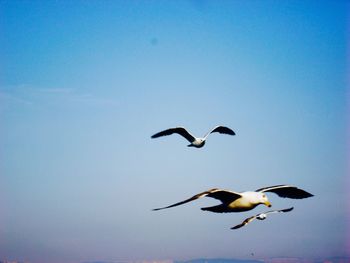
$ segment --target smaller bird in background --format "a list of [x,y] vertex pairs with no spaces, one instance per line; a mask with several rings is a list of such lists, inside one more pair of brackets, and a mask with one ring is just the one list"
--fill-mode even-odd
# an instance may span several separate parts
[[258,214],[253,216],[246,219],[240,224],[237,225],[233,227],[230,228],[232,229],[237,229],[242,227],[253,221],[255,219],[261,220],[265,220],[266,219],[268,214],[275,213],[283,213],[292,211],[294,208],[292,207],[290,208],[278,210],[274,210],[268,211],[267,212]]
[[229,128],[224,126],[216,126],[203,137],[196,137],[189,133],[184,127],[180,127],[170,128],[166,130],[157,133],[151,136],[152,139],[157,138],[163,136],[167,136],[176,133],[182,136],[190,142],[190,144],[186,146],[191,147],[193,147],[200,148],[204,146],[207,138],[209,134],[217,132],[218,133],[230,135],[235,135],[235,132]]

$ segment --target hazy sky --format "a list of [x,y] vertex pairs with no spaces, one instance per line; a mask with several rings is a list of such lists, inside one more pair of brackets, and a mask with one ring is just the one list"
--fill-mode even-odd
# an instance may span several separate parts
[[[26,260],[32,262],[77,262],[89,260],[191,259],[201,257],[252,258],[251,253],[257,258],[285,256],[310,258],[346,255],[347,218],[346,137],[346,23],[348,6],[345,1],[1,1],[0,7],[0,259]],[[229,228],[249,216],[267,210],[263,205],[244,213],[217,214],[203,211],[199,207],[217,204],[217,200],[206,198],[168,210],[153,212],[152,208],[171,204],[213,187],[239,191],[252,190],[276,184],[292,184],[313,193],[315,197],[303,200],[283,199],[271,193],[268,197],[276,209],[295,206],[291,213],[272,216],[265,221],[254,222],[245,228],[233,231]],[[166,128],[181,125],[187,127],[196,135],[201,136],[217,124],[229,126],[238,133],[234,137],[214,134],[210,136],[205,147],[200,149],[186,147],[187,141],[177,135],[150,140],[152,134]]]

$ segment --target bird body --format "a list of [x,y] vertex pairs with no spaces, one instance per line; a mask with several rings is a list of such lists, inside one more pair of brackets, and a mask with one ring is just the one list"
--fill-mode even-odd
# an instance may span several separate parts
[[182,136],[190,142],[190,144],[186,146],[191,147],[193,147],[200,148],[204,146],[207,138],[209,134],[217,132],[222,134],[235,135],[235,132],[229,128],[224,126],[216,126],[203,137],[196,137],[187,131],[184,127],[180,127],[170,128],[157,133],[151,136],[152,139],[157,138],[163,136],[167,136],[176,133]]
[[165,207],[153,209],[154,210],[160,210],[173,207],[187,203],[206,196],[214,198],[220,200],[221,204],[215,206],[200,208],[205,211],[209,211],[218,213],[235,212],[239,212],[248,211],[252,209],[261,204],[271,207],[271,204],[266,196],[265,192],[272,192],[277,194],[278,196],[286,198],[300,199],[307,198],[313,196],[313,195],[303,190],[293,186],[285,185],[278,185],[274,186],[262,188],[255,191],[248,191],[239,193],[221,189],[215,188],[209,190],[195,195],[190,198],[180,202]]
[[265,206],[271,207],[270,203],[267,199],[266,195],[258,192],[247,191],[240,194],[243,196],[235,200],[228,205],[229,208],[233,210],[238,210],[245,211],[250,210],[256,207],[257,205],[262,204],[267,205]]
[[265,220],[267,218],[267,214],[266,213],[262,213],[258,215],[257,214],[256,219],[261,220]]
[[188,145],[186,146],[190,147],[193,147],[200,148],[204,146],[205,144],[205,138],[195,138],[194,141],[193,141]]
[[271,208],[271,203],[267,199],[266,195],[262,193],[250,191],[239,193],[234,193],[239,195],[236,199],[236,196],[230,198],[224,197],[219,199],[220,191],[226,191],[228,194],[233,192],[218,189],[216,198],[215,196],[215,192],[209,197],[211,197],[221,200],[223,203],[219,205],[215,206],[200,208],[204,211],[209,211],[218,213],[237,212],[241,212],[248,211],[254,208],[260,204],[263,204]]

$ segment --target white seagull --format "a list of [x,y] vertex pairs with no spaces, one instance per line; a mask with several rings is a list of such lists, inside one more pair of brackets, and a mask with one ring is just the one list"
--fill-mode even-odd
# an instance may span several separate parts
[[266,187],[253,191],[240,192],[235,192],[214,188],[204,192],[197,194],[190,198],[185,200],[165,207],[153,209],[155,211],[173,207],[187,203],[206,196],[214,198],[220,200],[222,204],[214,206],[201,208],[201,210],[214,212],[218,213],[235,212],[241,212],[250,210],[261,204],[271,207],[271,204],[264,192],[272,192],[283,198],[301,199],[306,198],[314,196],[313,195],[305,191],[294,186],[286,185],[277,185],[275,186]]
[[233,229],[237,229],[242,227],[246,225],[255,219],[261,220],[265,220],[266,219],[268,214],[275,213],[280,213],[289,212],[293,210],[293,207],[290,208],[278,210],[273,210],[258,214],[253,216],[246,219],[240,224],[237,225],[233,227],[230,228]]
[[172,135],[170,134],[176,133],[182,136],[187,139],[190,143],[190,144],[186,146],[190,147],[194,147],[199,148],[203,147],[207,138],[209,134],[217,132],[222,134],[235,135],[235,132],[229,128],[224,126],[216,126],[203,137],[196,137],[189,133],[184,127],[180,127],[170,128],[166,130],[157,133],[151,136],[152,139],[157,138],[163,136]]

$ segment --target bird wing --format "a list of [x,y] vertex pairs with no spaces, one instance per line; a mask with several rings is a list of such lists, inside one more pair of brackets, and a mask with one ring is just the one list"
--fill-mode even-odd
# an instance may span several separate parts
[[243,197],[242,196],[240,193],[224,190],[219,189],[215,189],[215,191],[212,191],[206,196],[211,197],[220,200],[222,203],[227,204],[232,202],[239,198]]
[[217,190],[217,188],[214,188],[207,191],[202,192],[193,196],[192,197],[180,202],[164,207],[160,208],[153,209],[153,211],[155,211],[169,208],[184,204],[195,200],[203,197],[206,196],[213,191]]
[[230,228],[232,229],[237,229],[242,227],[246,225],[255,219],[257,219],[255,218],[259,215],[255,215],[253,216],[252,216],[244,220],[242,223],[237,225],[233,227]]
[[224,203],[228,202],[230,200],[234,200],[240,197],[241,197],[241,195],[236,193],[231,192],[222,190],[215,188],[202,192],[193,196],[192,197],[180,202],[164,207],[160,208],[153,209],[153,211],[155,211],[169,208],[184,204],[195,200],[206,196],[221,200]]
[[294,208],[295,207],[290,207],[290,208],[278,210],[273,210],[266,212],[265,213],[265,214],[276,213],[285,212],[289,212],[293,210]]
[[150,137],[153,138],[157,138],[163,136],[172,135],[170,134],[176,133],[182,136],[188,140],[189,142],[193,142],[195,139],[195,137],[188,132],[184,127],[176,127],[174,128],[170,128],[166,130],[164,130],[155,134]]
[[305,191],[294,186],[286,185],[278,185],[274,186],[266,187],[256,190],[256,192],[272,192],[276,194],[281,197],[285,198],[300,199],[311,197],[313,196],[312,194]]
[[217,132],[222,134],[235,135],[235,132],[229,128],[224,126],[217,126],[215,127],[210,131],[206,134],[204,138],[208,138],[207,137],[209,134]]

